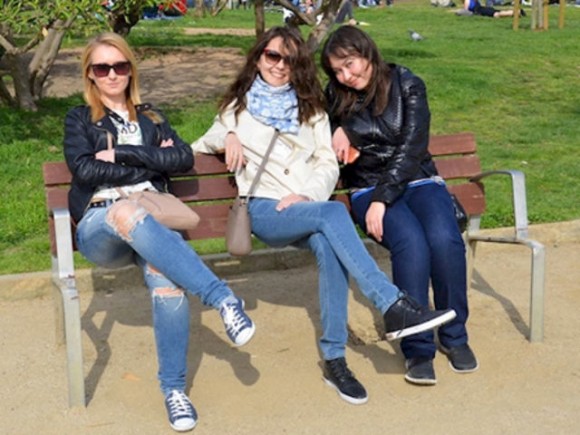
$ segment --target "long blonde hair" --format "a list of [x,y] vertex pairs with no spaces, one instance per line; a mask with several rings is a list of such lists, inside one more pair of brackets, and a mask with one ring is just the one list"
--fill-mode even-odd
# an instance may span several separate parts
[[142,103],[139,90],[139,80],[135,55],[124,38],[117,34],[111,32],[107,32],[98,35],[89,41],[83,52],[81,60],[84,89],[84,99],[91,109],[91,116],[93,123],[105,116],[105,111],[99,90],[94,82],[89,76],[91,65],[91,57],[94,51],[98,46],[105,45],[113,47],[120,51],[130,64],[131,68],[129,83],[125,91],[130,121],[137,121],[137,116],[135,106]]

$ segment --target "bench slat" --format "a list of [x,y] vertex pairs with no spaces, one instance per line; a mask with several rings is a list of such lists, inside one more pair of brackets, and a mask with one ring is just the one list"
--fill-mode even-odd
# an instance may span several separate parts
[[188,173],[199,175],[213,175],[220,174],[229,173],[226,168],[224,161],[225,155],[223,154],[212,155],[204,154],[195,154],[195,161],[193,170]]
[[[466,211],[468,215],[480,215],[484,213],[486,204],[485,201],[483,186],[478,183],[465,183],[467,184],[453,185],[448,186],[448,189],[451,193],[455,194]],[[331,199],[342,202],[349,208],[351,207],[347,193],[338,193]]]
[[196,229],[183,232],[185,238],[191,240],[224,237],[225,233],[229,208],[229,204],[217,204],[199,205],[192,207],[200,217],[200,223]]
[[47,204],[47,209],[50,210],[57,208],[68,208],[68,189],[56,187],[47,187],[45,191]]
[[[195,157],[195,166],[189,171],[182,174],[175,174],[175,177],[186,176],[217,175],[226,173],[229,174],[225,166],[223,155],[209,155],[197,154]],[[72,176],[65,162],[45,162],[42,167],[44,182],[44,186],[69,185],[72,180]]]
[[188,202],[229,199],[234,198],[237,194],[237,188],[236,188],[233,175],[229,174],[228,178],[218,178],[181,179],[172,181],[172,192],[183,201]]
[[481,166],[479,157],[475,155],[464,156],[435,160],[435,165],[441,177],[442,177],[446,180],[457,179],[463,179],[470,178],[480,173],[481,173]]
[[45,162],[42,168],[43,172],[44,184],[46,186],[53,186],[58,185],[71,184],[72,176],[65,162]]
[[476,143],[474,133],[465,132],[467,133],[461,133],[449,135],[434,135],[430,137],[429,148],[429,152],[434,156],[439,156],[457,154],[474,154],[476,151]]
[[464,183],[466,184],[448,185],[448,188],[451,193],[455,194],[466,211],[468,215],[482,215],[486,207],[484,188],[482,184],[478,183]]

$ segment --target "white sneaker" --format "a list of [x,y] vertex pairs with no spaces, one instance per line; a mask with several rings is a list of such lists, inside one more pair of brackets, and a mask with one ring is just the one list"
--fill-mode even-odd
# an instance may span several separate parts
[[177,390],[173,390],[165,397],[165,404],[167,411],[170,425],[175,431],[182,432],[193,430],[197,422],[197,414],[190,400],[184,392]]
[[255,325],[247,315],[244,310],[244,301],[241,299],[234,296],[230,296],[225,299],[222,304],[219,311],[226,330],[227,335],[236,346],[241,346],[245,344],[253,337],[255,330]]

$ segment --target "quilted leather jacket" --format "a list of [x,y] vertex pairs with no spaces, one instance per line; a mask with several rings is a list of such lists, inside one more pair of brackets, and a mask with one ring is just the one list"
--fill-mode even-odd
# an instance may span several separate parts
[[[188,171],[193,165],[193,154],[190,146],[179,138],[161,113],[148,104],[137,106],[138,120],[142,133],[142,146],[124,145],[116,145],[117,130],[108,115],[94,123],[91,119],[90,108],[86,106],[79,106],[70,110],[65,118],[64,139],[64,151],[66,162],[73,176],[69,197],[69,208],[75,223],[81,219],[97,187],[107,185],[111,187],[134,184],[149,180],[160,191],[168,191],[168,174]],[[112,135],[115,152],[115,163],[96,160],[94,155],[99,151],[107,149],[107,131]],[[163,121],[157,124],[143,112],[154,111]],[[160,148],[160,144],[163,139],[172,139],[174,143],[173,147]]]
[[[373,116],[372,109],[368,107],[345,117],[331,119],[333,131],[341,125],[352,145],[360,150],[360,157],[352,164],[343,167],[342,176],[347,187],[358,188],[376,186],[372,200],[392,204],[403,192],[407,184],[411,181],[436,175],[437,172],[428,149],[429,137],[430,117],[425,84],[406,67],[390,64],[391,86],[388,105],[384,112],[378,116]],[[330,84],[325,91],[329,106],[333,106],[333,90]],[[363,102],[364,94],[358,100]]]

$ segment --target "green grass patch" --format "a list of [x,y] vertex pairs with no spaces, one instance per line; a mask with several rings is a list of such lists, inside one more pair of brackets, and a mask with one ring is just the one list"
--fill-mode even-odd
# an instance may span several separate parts
[[[521,169],[527,176],[529,220],[532,224],[580,219],[580,202],[576,200],[577,169],[580,165],[580,154],[577,150],[580,133],[580,102],[577,91],[580,85],[580,66],[577,54],[577,42],[580,37],[580,9],[567,7],[565,29],[557,29],[557,8],[550,8],[550,30],[542,32],[530,31],[530,17],[522,18],[520,31],[511,31],[511,20],[456,16],[446,9],[434,8],[424,1],[397,2],[394,8],[355,10],[356,18],[371,24],[364,28],[375,40],[386,60],[407,66],[424,79],[427,85],[432,115],[431,129],[434,134],[473,131],[476,136],[484,169]],[[41,169],[42,161],[62,160],[62,125],[67,109],[83,101],[79,95],[68,98],[42,100],[38,113],[27,113],[0,106],[0,184],[4,189],[0,206],[0,274],[45,270],[50,268],[46,216]],[[226,10],[216,17],[194,18],[192,10],[184,20],[141,21],[128,38],[133,46],[167,50],[173,47],[234,47],[246,51],[253,43],[253,36],[203,34],[187,35],[185,28],[221,28],[254,29],[253,11]],[[216,102],[183,99],[163,108],[178,132],[187,142],[196,139],[209,127],[215,114]],[[487,181],[488,210],[483,222],[485,228],[512,225],[509,215],[511,207],[507,177]],[[201,254],[224,251],[223,239],[194,244]],[[281,13],[266,13],[267,26],[281,24]],[[426,38],[420,42],[410,41],[407,29],[414,29]],[[85,38],[66,39],[65,46],[83,46]],[[77,255],[78,267],[89,265]],[[183,77],[194,82],[196,77]],[[220,74],[218,70],[206,74]]]

